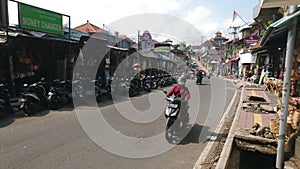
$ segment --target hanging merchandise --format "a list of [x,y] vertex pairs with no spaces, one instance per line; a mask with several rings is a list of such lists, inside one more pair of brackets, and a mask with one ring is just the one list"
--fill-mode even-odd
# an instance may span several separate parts
[[296,80],[300,78],[300,63],[298,62],[294,62],[293,64],[291,76],[293,80]]

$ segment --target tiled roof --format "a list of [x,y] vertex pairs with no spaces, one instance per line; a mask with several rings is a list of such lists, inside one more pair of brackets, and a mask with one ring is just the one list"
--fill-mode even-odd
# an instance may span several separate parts
[[87,23],[81,25],[74,28],[76,30],[77,30],[89,33],[103,32],[107,32],[106,31],[97,26],[90,23],[89,22],[88,20]]
[[166,40],[164,41],[166,42],[174,42],[172,40],[168,39]]
[[129,42],[133,42],[130,38],[125,35],[119,35],[119,37],[120,39],[125,40]]

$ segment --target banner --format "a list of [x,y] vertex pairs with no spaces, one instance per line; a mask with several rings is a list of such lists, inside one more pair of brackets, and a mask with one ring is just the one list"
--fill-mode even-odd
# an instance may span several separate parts
[[23,3],[19,3],[19,24],[21,28],[38,31],[49,33],[58,34],[63,34],[62,21],[62,15],[54,12],[24,4]]
[[150,51],[152,48],[152,37],[150,33],[151,32],[145,31],[141,37],[141,45],[142,51],[146,53],[150,52]]

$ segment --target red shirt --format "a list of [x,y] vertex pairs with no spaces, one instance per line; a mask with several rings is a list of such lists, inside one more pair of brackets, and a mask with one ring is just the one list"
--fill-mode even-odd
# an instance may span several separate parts
[[180,96],[184,95],[182,96],[188,100],[190,99],[190,93],[187,87],[183,86],[185,87],[181,87],[181,86],[177,84],[173,87],[172,88],[169,92],[168,92],[166,96],[168,97],[172,95],[174,93],[175,96],[178,97],[182,97]]

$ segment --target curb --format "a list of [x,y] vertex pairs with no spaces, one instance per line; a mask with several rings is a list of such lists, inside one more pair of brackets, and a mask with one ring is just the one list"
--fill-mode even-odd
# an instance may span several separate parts
[[227,165],[229,157],[230,157],[230,152],[231,154],[233,142],[236,129],[236,126],[241,113],[240,109],[244,98],[243,94],[245,89],[244,85],[242,88],[240,100],[238,105],[237,112],[234,119],[230,129],[229,132],[228,136],[225,143],[216,166],[216,169],[225,169]]
[[[209,137],[213,140],[216,140],[217,138],[217,134],[221,131],[223,127],[225,122],[229,115],[228,115],[233,106],[234,103],[238,94],[238,90],[235,90],[234,96],[232,98],[228,106],[223,115],[221,120],[214,133]],[[205,164],[205,161],[210,152],[213,147],[215,143],[216,142],[209,142],[206,146],[196,162],[193,168],[194,169],[200,169],[204,167],[203,164]]]

